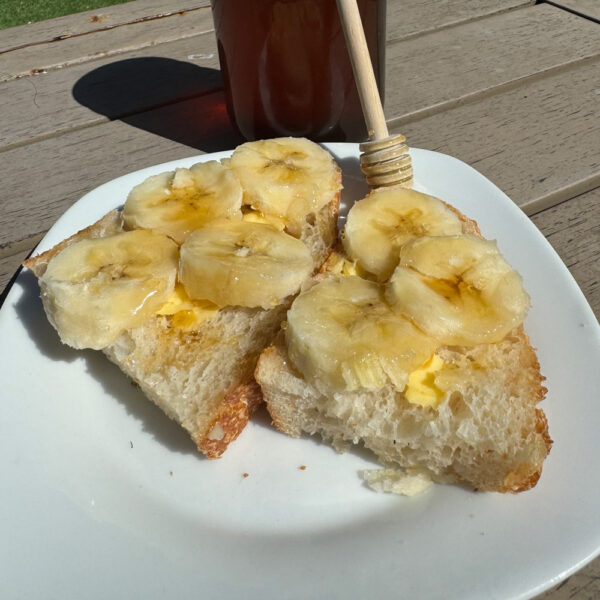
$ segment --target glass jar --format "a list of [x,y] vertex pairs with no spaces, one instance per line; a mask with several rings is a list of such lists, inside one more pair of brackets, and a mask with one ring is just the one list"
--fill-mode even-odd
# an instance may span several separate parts
[[[315,141],[364,141],[367,133],[337,7],[336,0],[211,0],[228,112],[231,120],[243,137],[249,140],[288,135],[307,137]],[[385,0],[357,0],[381,97],[383,93],[385,58]]]

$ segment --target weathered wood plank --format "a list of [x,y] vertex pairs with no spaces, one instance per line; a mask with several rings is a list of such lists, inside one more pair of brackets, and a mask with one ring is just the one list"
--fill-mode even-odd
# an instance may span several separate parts
[[141,48],[152,47],[165,42],[191,37],[213,30],[210,6],[187,12],[148,21],[142,21],[98,31],[92,34],[70,37],[56,42],[45,44],[42,52],[37,44],[20,48],[2,54],[2,67],[0,75],[0,81],[7,81],[19,77],[60,68],[108,56],[112,56]]
[[[74,16],[51,20],[43,23],[50,23],[56,36],[65,38],[46,44],[43,53],[35,46],[23,41],[12,50],[5,51],[0,81],[59,68],[103,56],[119,53],[129,50],[212,30],[212,16],[207,1],[198,6],[196,1],[195,9],[182,12],[179,4],[168,7],[162,12],[168,16],[154,19],[157,7],[152,4],[144,14],[141,7],[130,16],[122,10],[117,17],[110,17],[112,24],[90,30],[88,34],[82,36],[79,30],[84,31],[83,27],[73,27],[71,22]],[[451,0],[443,12],[432,9],[430,0],[426,3],[418,3],[407,8],[394,3],[389,3],[388,16],[388,31],[391,38],[395,39],[445,27],[516,7],[531,4],[531,0],[510,0],[500,6],[490,0],[479,0],[466,6],[458,0]],[[64,31],[61,25],[52,23],[66,19],[73,31]],[[93,11],[84,14],[88,20],[99,16]],[[77,23],[81,22],[84,17],[79,16]],[[124,19],[118,26],[119,19]]]
[[417,2],[399,2],[395,0],[388,0],[387,7],[387,41],[394,41],[414,36],[503,12],[535,4],[535,0],[505,0],[501,2],[494,0],[446,0],[442,3],[438,0],[421,0]]
[[400,118],[405,121],[443,110],[471,98],[493,93],[502,88],[600,54],[600,31],[597,24],[552,6],[542,4],[454,27],[406,41],[390,44],[388,48],[385,112],[388,120]]
[[552,4],[573,11],[583,16],[589,17],[600,20],[600,2],[597,0],[551,0],[553,1],[545,0]]
[[[126,3],[11,28],[0,31],[0,53],[29,45],[55,41],[74,36],[90,33],[139,21],[158,18],[209,6],[211,0],[136,0]],[[387,35],[390,40],[399,39],[493,14],[520,7],[534,4],[535,0],[506,0],[500,4],[495,0],[472,0],[466,3],[462,0],[446,0],[441,11],[439,0],[424,0],[418,3],[402,3],[392,0],[388,2],[387,21]]]
[[542,232],[555,249],[572,274],[584,293],[596,315],[600,318],[600,187],[532,216],[532,221]]
[[151,165],[201,153],[232,148],[241,141],[233,132],[225,110],[223,94],[219,92],[132,116],[119,121],[105,123],[3,152],[0,164],[0,179],[3,183],[0,193],[0,247],[5,245],[7,254],[14,243],[46,230],[70,205],[91,189],[120,175]]
[[410,123],[392,124],[390,130],[404,133],[412,146],[434,150],[457,157],[480,171],[503,190],[527,213],[531,214],[592,189],[600,185],[600,121],[598,117],[598,81],[600,77],[600,60],[594,60],[489,97],[483,98]]
[[[597,96],[595,86],[600,70],[600,61],[595,61],[500,94],[401,126],[411,145],[440,151],[457,157],[474,166],[496,183],[519,205],[530,213],[597,186],[600,178],[600,126],[594,109]],[[128,127],[117,121],[100,125],[4,152],[0,166],[0,177],[4,183],[0,232],[0,244],[13,242],[21,236],[43,231],[77,198],[96,185],[131,170],[193,153],[193,147],[209,150],[233,147],[232,137],[222,103],[213,103],[219,93],[129,117],[124,120],[139,129]],[[39,188],[44,188],[45,197],[36,199]],[[108,154],[106,148],[117,149]],[[31,200],[24,204],[22,196]]]
[[[0,89],[4,125],[0,131],[0,146],[10,146],[79,127],[88,126],[125,113],[141,110],[214,89],[219,75],[204,68],[219,68],[214,33],[207,33],[199,36],[162,44],[159,51],[151,47],[96,61],[93,67],[87,63],[5,83]],[[576,32],[580,19],[552,8],[553,35],[544,36],[544,46],[538,51],[531,41],[538,23],[531,11],[518,11],[527,15],[521,28],[514,32],[514,18],[507,15],[484,20],[499,40],[510,36],[514,46],[521,47],[517,62],[512,50],[499,59],[503,73],[489,74],[489,64],[502,49],[503,43],[493,43],[479,52],[479,38],[472,33],[475,26],[481,36],[481,22],[451,29],[461,45],[465,39],[467,46],[462,49],[446,50],[444,46],[451,45],[448,31],[391,46],[388,85],[387,114],[392,118],[408,119],[440,110],[473,96],[537,72],[537,69],[552,69],[565,60],[572,60],[585,55],[584,48],[591,37]],[[417,74],[428,68],[434,73],[431,77],[411,76],[409,85],[399,85],[397,63],[402,63],[404,53]],[[133,58],[157,56],[161,57],[146,63],[147,69],[129,70],[123,61]],[[79,95],[88,95],[97,106],[83,106],[70,92],[76,83]],[[479,64],[472,64],[460,59],[463,51],[479,55]],[[565,51],[565,36],[578,42],[576,52]],[[174,64],[162,63],[161,58],[171,58],[181,62]],[[428,50],[431,45],[441,50],[432,53]],[[527,60],[523,60],[525,52],[532,54]],[[173,77],[173,90],[169,84],[169,77]]]
[[222,82],[213,32],[162,44],[159,49],[151,47],[88,63],[81,64],[31,77],[17,79],[0,84],[0,105],[2,109],[0,136],[0,149],[98,123],[127,114],[141,111],[219,89]]
[[20,255],[9,256],[4,258],[0,258],[0,298],[2,297],[2,293],[7,285],[26,254],[26,252],[23,257]]
[[542,595],[538,596],[536,600],[594,600],[600,597],[600,558],[598,558],[551,590]]
[[125,3],[83,12],[6,29],[0,31],[0,53],[25,46],[55,41],[74,36],[85,34],[119,26],[124,24],[153,19],[203,8],[210,5],[210,0],[135,0]]
[[2,295],[6,287],[15,275],[25,257],[26,258],[41,239],[43,235],[39,235],[29,239],[25,245],[18,252],[6,256],[0,257],[0,307],[1,303]]

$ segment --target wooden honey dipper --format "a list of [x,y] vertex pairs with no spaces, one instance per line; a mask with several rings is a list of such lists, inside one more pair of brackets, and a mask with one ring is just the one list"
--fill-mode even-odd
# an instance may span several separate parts
[[401,134],[389,135],[378,89],[356,0],[337,0],[338,10],[342,23],[356,83],[369,137],[369,141],[360,144],[361,155],[360,160],[361,169],[371,189],[393,185],[412,186],[413,172],[405,136]]

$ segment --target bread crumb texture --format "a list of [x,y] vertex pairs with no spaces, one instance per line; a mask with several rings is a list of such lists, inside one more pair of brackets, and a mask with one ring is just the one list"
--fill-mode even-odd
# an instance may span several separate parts
[[[536,355],[522,327],[518,327],[499,343],[465,347],[443,347],[437,351],[445,366],[436,376],[436,382],[445,394],[436,409],[409,403],[404,394],[390,385],[376,392],[363,391],[336,393],[326,398],[295,371],[286,354],[283,336],[278,336],[275,344],[262,354],[255,374],[274,423],[283,432],[296,437],[303,433],[318,434],[341,452],[353,444],[362,444],[376,454],[382,464],[426,473],[435,481],[464,481],[479,490],[516,492],[528,489],[536,483],[551,445],[545,415],[535,406],[546,394]],[[376,487],[392,489],[391,482],[377,479]]]
[[143,392],[171,418],[183,426],[188,431],[200,450],[210,458],[218,458],[239,434],[262,399],[260,389],[252,377],[254,367],[261,351],[276,334],[284,317],[287,303],[271,310],[240,308],[221,309],[216,316],[191,330],[172,327],[167,316],[156,316],[137,328],[127,331],[113,344],[104,350],[105,354],[140,385]]

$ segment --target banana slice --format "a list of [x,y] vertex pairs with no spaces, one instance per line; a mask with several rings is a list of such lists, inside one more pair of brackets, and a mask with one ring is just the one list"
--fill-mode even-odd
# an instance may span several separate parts
[[356,203],[349,211],[345,228],[342,233],[342,241],[347,254],[368,272],[373,274],[381,281],[387,280],[398,263],[400,247],[412,238],[424,236],[452,235],[462,233],[462,225],[458,215],[437,198],[409,189],[396,186],[389,188],[381,188],[372,192],[365,198]]
[[330,154],[315,143],[303,138],[276,138],[245,143],[237,147],[228,163],[241,183],[244,193],[244,203],[263,214],[285,219],[292,229],[310,213],[314,213],[335,198],[341,187],[341,173]]
[[194,164],[190,169],[182,168],[152,176],[132,189],[123,207],[123,220],[128,229],[144,228],[154,230],[172,237],[180,245],[189,233],[216,219],[240,220],[242,216],[241,210],[242,194],[241,186],[231,171],[216,161]]
[[522,323],[529,308],[530,300],[522,285],[521,277],[502,257],[495,243],[470,235],[427,237],[414,239],[403,246],[400,251],[400,262],[391,279],[387,291],[387,298],[394,310],[412,320],[418,327],[444,344],[451,345],[471,345],[497,342],[503,339],[510,330]]
[[190,298],[208,300],[220,306],[240,306],[270,308],[279,304],[286,297],[297,292],[300,286],[313,270],[313,262],[308,248],[300,241],[268,224],[241,221],[234,223],[213,223],[191,234],[181,247],[179,278]]
[[45,274],[40,278],[41,296],[50,321],[64,343],[75,348],[102,349],[116,340],[123,331],[140,324],[149,317],[167,301],[175,286],[178,258],[178,246],[166,236],[145,230],[137,230],[103,238],[82,240],[64,249],[49,261]]
[[324,393],[362,389],[376,390],[391,382],[400,391],[405,388],[409,373],[426,361],[435,349],[437,342],[421,332],[407,320],[393,313],[383,299],[382,288],[379,284],[354,276],[331,276],[299,295],[288,312],[286,334],[286,343],[290,359],[307,380]]

